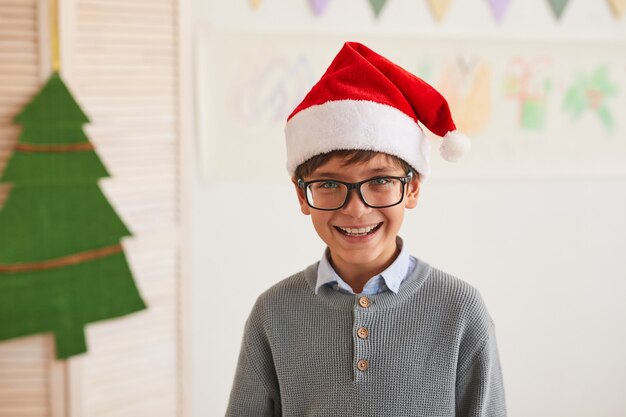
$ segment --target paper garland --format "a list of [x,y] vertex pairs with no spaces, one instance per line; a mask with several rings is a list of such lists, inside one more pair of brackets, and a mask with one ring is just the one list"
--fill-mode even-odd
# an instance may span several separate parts
[[18,144],[1,177],[0,182],[13,184],[12,189],[0,212],[0,340],[47,332],[54,332],[57,358],[64,358],[85,352],[87,348],[83,328],[88,323],[120,316],[146,308],[140,296],[120,243],[120,239],[131,234],[98,186],[97,181],[109,175],[82,129],[88,120],[57,73],[53,73],[43,88],[13,121],[23,127]]
[[618,18],[618,19],[623,17],[626,11],[626,0],[608,0],[611,7],[610,7],[612,11],[616,18]]
[[445,16],[450,5],[452,0],[428,0],[429,5],[432,13],[434,17],[437,22],[441,22]]
[[557,20],[560,19],[563,12],[569,0],[548,0],[548,2]]
[[[427,0],[429,6],[432,14],[436,21],[440,22],[444,19],[453,0]],[[495,20],[498,24],[502,21],[512,0],[487,0]],[[617,19],[621,18],[626,12],[626,0],[608,0],[611,10]],[[547,0],[549,5],[557,20],[561,18],[563,11],[570,0]],[[324,14],[331,0],[309,0],[310,7],[316,16],[320,16]],[[388,0],[368,0],[369,3],[373,10],[376,17],[378,17]],[[261,6],[262,0],[249,0],[250,7],[255,10]]]
[[496,22],[500,23],[503,19],[504,15],[510,4],[510,0],[487,0],[490,6],[494,16]]
[[371,5],[376,17],[380,17],[379,16],[383,8],[387,2],[387,0],[369,0],[370,5]]
[[324,13],[330,1],[331,0],[309,0],[311,6],[315,14],[315,15],[320,16]]

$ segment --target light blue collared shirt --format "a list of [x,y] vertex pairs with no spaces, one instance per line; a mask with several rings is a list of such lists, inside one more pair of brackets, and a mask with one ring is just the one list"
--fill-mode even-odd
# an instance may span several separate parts
[[[388,290],[397,293],[401,284],[404,280],[414,269],[416,265],[416,259],[409,255],[408,251],[404,246],[401,238],[397,237],[396,243],[400,249],[400,253],[390,266],[379,274],[369,279],[366,283],[361,293],[368,295],[377,294]],[[335,290],[349,294],[355,294],[352,288],[336,273],[329,260],[329,250],[327,247],[318,265],[317,278],[315,293],[317,294],[321,286],[326,285]]]

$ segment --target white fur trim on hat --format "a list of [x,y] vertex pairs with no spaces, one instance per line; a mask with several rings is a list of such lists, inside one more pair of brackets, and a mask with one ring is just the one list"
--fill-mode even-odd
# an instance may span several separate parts
[[430,151],[428,140],[419,125],[410,117],[395,107],[366,100],[337,100],[309,107],[298,112],[287,122],[285,129],[287,156],[287,169],[290,176],[294,175],[297,167],[315,155],[326,153],[336,150],[349,150],[353,149],[379,151],[399,157],[409,164],[424,178],[430,173],[429,155]]

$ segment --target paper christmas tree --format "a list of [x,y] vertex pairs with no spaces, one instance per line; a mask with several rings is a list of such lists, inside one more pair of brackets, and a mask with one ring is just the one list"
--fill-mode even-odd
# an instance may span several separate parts
[[87,351],[84,333],[85,323],[116,317],[144,309],[145,305],[140,296],[120,243],[121,239],[131,234],[97,185],[98,180],[109,175],[81,127],[89,121],[57,73],[53,73],[43,88],[14,120],[23,129],[14,153],[1,177],[0,182],[13,184],[9,195],[0,211],[0,340],[44,332],[54,332],[57,357],[64,358]]

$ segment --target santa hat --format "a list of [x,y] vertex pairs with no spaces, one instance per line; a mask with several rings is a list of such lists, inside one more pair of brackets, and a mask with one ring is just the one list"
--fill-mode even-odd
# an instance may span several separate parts
[[440,150],[442,157],[449,161],[456,161],[469,151],[470,145],[468,138],[456,130],[447,102],[442,95],[426,82],[361,44],[354,42],[346,42],[322,77],[288,117],[285,129],[288,173],[292,176],[299,165],[316,155],[338,150],[369,150],[383,152],[400,158],[409,164],[424,178],[430,173],[429,143],[419,123],[423,124],[433,133],[443,138]]

